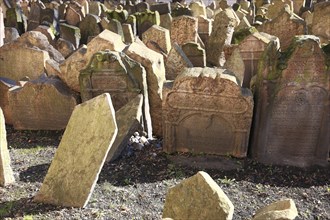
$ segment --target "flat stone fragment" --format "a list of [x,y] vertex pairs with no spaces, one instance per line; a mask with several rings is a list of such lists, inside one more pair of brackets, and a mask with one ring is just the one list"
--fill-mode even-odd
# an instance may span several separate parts
[[162,218],[183,219],[216,219],[231,220],[233,216],[234,206],[226,195],[212,178],[206,173],[200,170],[196,175],[184,180],[177,185],[169,189],[166,195],[165,203]]
[[0,186],[5,186],[9,184],[14,183],[15,181],[13,174],[13,172],[10,166],[10,157],[9,152],[7,146],[6,132],[5,123],[5,119],[1,107],[0,109]]
[[267,219],[276,220],[294,220],[298,216],[298,212],[294,202],[292,199],[284,199],[286,200],[281,200],[273,203],[257,211],[255,215],[252,220],[263,220]]
[[118,158],[127,145],[129,139],[136,131],[141,129],[143,96],[141,94],[136,96],[136,98],[132,100],[116,112],[116,120],[118,129],[118,133],[114,142],[107,156],[107,161],[112,161]]
[[12,119],[14,128],[22,130],[60,130],[65,128],[69,120],[71,114],[74,108],[77,104],[77,97],[72,92],[59,78],[55,77],[47,78],[46,76],[35,80],[27,82],[23,87],[15,88],[11,89],[9,93],[9,106],[12,112]]
[[76,107],[72,114],[59,146],[39,192],[33,200],[39,202],[63,206],[74,207],[85,207],[92,193],[108,153],[114,141],[117,134],[117,127],[115,119],[115,114],[109,93],[105,93],[81,104]]

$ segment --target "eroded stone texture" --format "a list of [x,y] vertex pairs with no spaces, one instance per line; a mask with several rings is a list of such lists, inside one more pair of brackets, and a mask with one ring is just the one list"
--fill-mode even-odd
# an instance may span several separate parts
[[149,100],[150,108],[150,112],[152,120],[152,126],[154,134],[158,136],[162,136],[162,122],[161,117],[162,113],[162,93],[163,83],[165,80],[165,69],[163,57],[162,55],[148,48],[137,43],[134,43],[129,46],[125,52],[129,57],[138,62],[146,69]]
[[280,45],[282,50],[286,50],[294,37],[297,35],[302,35],[306,33],[306,28],[305,30],[306,25],[304,20],[297,16],[292,13],[289,9],[285,8],[279,13],[279,14],[276,18],[268,22],[266,22],[262,25],[258,27],[259,32],[264,32],[274,36],[278,37],[280,41]]
[[252,77],[257,74],[258,63],[267,45],[272,39],[276,39],[276,37],[260,32],[255,32],[253,33],[252,33],[246,37],[240,42],[238,47],[240,52],[240,56],[241,56],[244,62],[244,69],[243,87],[245,87],[249,88],[250,86],[250,82]]
[[330,2],[323,2],[315,5],[313,15],[312,30],[312,34],[317,36],[320,38],[321,42],[326,44],[330,42]]
[[91,58],[95,53],[99,51],[108,49],[109,50],[118,51],[122,51],[126,46],[122,41],[121,36],[112,32],[108,30],[104,30],[104,31],[94,38],[88,43],[87,47],[82,47],[76,51],[63,62],[60,64],[61,74],[59,77],[72,89],[78,92],[80,91],[79,82],[79,75],[81,70],[86,68]]
[[196,175],[184,180],[175,186],[169,189],[166,195],[165,203],[162,218],[181,219],[218,219],[231,220],[233,216],[234,206],[226,195],[212,178],[206,173],[200,170]]
[[225,63],[221,61],[223,56],[223,49],[224,45],[230,45],[235,27],[239,25],[240,20],[235,13],[231,8],[228,8],[222,11],[215,15],[215,19],[214,19],[212,32],[208,40],[208,43],[206,49],[207,62],[212,65],[217,66],[221,66]]
[[91,59],[89,64],[86,69],[82,70],[79,77],[81,97],[83,102],[93,98],[99,95],[107,92],[111,94],[112,102],[113,106],[116,111],[125,105],[131,100],[135,98],[139,94],[140,94],[143,88],[139,86],[142,85],[142,82],[138,82],[136,78],[129,69],[127,69],[122,61],[119,52],[101,51],[94,54]]
[[163,131],[164,143],[163,147],[166,152],[173,152],[177,151],[186,152],[206,153],[222,155],[232,155],[238,157],[245,157],[247,153],[247,149],[252,118],[253,104],[253,99],[250,90],[242,88],[237,84],[237,80],[233,73],[225,69],[209,68],[188,68],[176,78],[173,83],[169,83],[164,86],[163,103]]
[[142,117],[142,113],[143,95],[137,95],[137,96],[116,112],[116,121],[118,129],[118,133],[114,142],[108,153],[107,157],[107,161],[112,161],[117,159],[120,155],[127,145],[130,138],[137,130],[141,130]]
[[15,86],[17,86],[15,81],[5,78],[0,77],[0,106],[2,109],[5,119],[5,123],[8,124],[12,125],[12,112],[9,105],[9,90]]
[[71,116],[59,146],[39,192],[33,200],[39,202],[63,206],[74,207],[85,207],[92,193],[108,153],[117,134],[117,127],[115,119],[115,113],[111,101],[110,95],[107,93],[81,104],[76,107]]
[[205,3],[197,2],[192,2],[191,4],[190,2],[189,8],[191,9],[192,13],[193,16],[195,17],[202,16],[206,16],[206,8],[204,4]]
[[190,42],[182,45],[182,50],[186,55],[193,65],[195,67],[205,67],[206,65],[206,59],[205,50],[197,43]]
[[284,199],[270,204],[265,207],[258,210],[252,220],[263,220],[267,219],[278,220],[294,220],[298,216],[298,212],[294,202],[292,199]]
[[17,81],[26,76],[32,79],[37,79],[44,71],[45,62],[49,57],[48,52],[35,48],[18,47],[17,45],[11,44],[6,44],[0,48],[0,76],[12,79]]
[[265,163],[284,164],[303,167],[315,164],[326,164],[329,153],[329,107],[328,103],[329,97],[329,71],[327,58],[323,52],[319,45],[319,39],[314,36],[308,35],[302,35],[294,38],[294,39],[288,50],[279,55],[278,47],[274,41],[270,43],[261,61],[256,84],[256,108],[255,115],[259,115],[255,119],[254,124],[251,148],[252,155],[260,161]]
[[226,59],[226,63],[225,63],[224,67],[234,73],[238,80],[238,83],[241,87],[243,82],[244,77],[245,67],[243,59],[239,49],[236,45],[235,48],[232,49],[233,51],[228,59]]
[[100,21],[101,21],[99,17],[95,15],[89,14],[84,17],[81,22],[79,22],[79,27],[81,35],[81,38],[80,43],[82,44],[86,44],[88,43],[88,39],[89,37],[93,37],[98,35],[101,33],[101,29],[99,25]]
[[186,55],[182,50],[180,46],[176,43],[174,43],[171,50],[166,59],[165,63],[166,75],[166,79],[169,80],[173,80],[186,68],[194,67],[193,66],[193,65]]
[[60,130],[65,128],[72,112],[77,103],[77,100],[73,93],[65,86],[61,80],[55,77],[48,78],[42,77],[36,80],[27,82],[23,87],[10,90],[9,95],[9,103],[11,111],[12,111],[13,125],[15,129],[24,130]]
[[198,24],[198,19],[193,17],[187,16],[182,16],[173,18],[171,26],[170,34],[171,36],[171,44],[176,43],[181,46],[185,43],[192,42],[197,42],[197,38],[198,32],[197,34]]
[[158,45],[163,53],[168,54],[171,48],[170,32],[166,29],[157,25],[154,25],[142,34],[142,39],[145,44],[148,45],[148,42],[155,43]]
[[5,123],[5,119],[1,107],[0,109],[0,186],[5,186],[7,185],[15,182],[12,169],[10,165],[10,157],[9,152],[7,146],[6,130]]

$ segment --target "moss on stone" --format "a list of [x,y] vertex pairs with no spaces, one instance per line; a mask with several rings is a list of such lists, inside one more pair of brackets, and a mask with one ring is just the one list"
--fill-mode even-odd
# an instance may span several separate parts
[[241,29],[233,34],[232,41],[231,43],[234,44],[240,44],[245,38],[251,34],[258,32],[256,28],[254,27],[248,27],[250,28],[245,28]]

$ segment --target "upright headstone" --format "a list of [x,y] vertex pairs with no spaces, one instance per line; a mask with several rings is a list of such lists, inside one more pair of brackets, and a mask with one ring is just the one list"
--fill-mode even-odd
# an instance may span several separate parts
[[198,19],[193,17],[187,16],[180,16],[174,18],[171,25],[170,36],[171,34],[171,44],[176,43],[181,46],[185,43],[192,42],[197,42],[197,38],[198,32],[197,34],[198,24]]
[[71,116],[59,146],[39,192],[38,192],[33,201],[51,204],[72,207],[84,207],[86,206],[96,184],[100,172],[102,168],[108,153],[114,141],[117,134],[117,127],[115,119],[115,113],[111,101],[110,95],[107,92],[93,99],[76,106]]
[[164,140],[163,149],[168,153],[177,151],[186,152],[206,153],[222,155],[232,155],[238,157],[246,157],[253,110],[253,99],[251,91],[241,87],[237,84],[237,80],[233,73],[225,69],[209,68],[191,68],[187,69],[176,78],[173,83],[168,83],[164,85],[163,100],[163,134]]
[[315,35],[319,37],[322,43],[326,44],[330,42],[330,2],[328,1],[329,2],[324,2],[316,4],[314,7],[312,26],[312,27],[311,31],[313,35]]
[[204,16],[199,16],[198,19],[198,34],[206,46],[208,42],[208,38],[209,38],[212,31],[212,20],[207,18]]
[[208,40],[208,43],[206,49],[207,62],[211,65],[217,66],[221,66],[225,63],[222,61],[223,57],[223,49],[224,45],[230,45],[235,27],[239,24],[240,20],[235,13],[232,8],[228,8],[223,11],[219,12],[215,17],[213,24],[212,32]]
[[297,35],[301,35],[306,34],[306,24],[304,20],[296,15],[295,15],[287,8],[283,8],[282,10],[276,18],[270,21],[265,23],[257,28],[260,32],[264,32],[274,36],[278,37],[280,41],[280,45],[282,50],[286,50],[288,47],[293,38]]
[[314,36],[308,35],[302,35],[294,38],[288,50],[279,54],[278,47],[274,40],[270,43],[261,61],[255,88],[256,109],[255,114],[259,117],[255,117],[251,148],[252,155],[261,162],[299,166],[307,166],[315,164],[326,164],[329,153],[330,140],[329,121],[329,77],[328,58],[319,46],[319,39]]
[[158,12],[158,11],[153,12],[149,10],[139,13],[135,13],[134,15],[136,18],[137,28],[137,32],[140,38],[141,40],[142,38],[142,34],[154,25],[160,25],[160,16]]
[[79,47],[80,43],[81,36],[79,28],[72,25],[64,24],[66,23],[61,23],[60,26],[60,34],[61,38],[62,38],[69,41],[73,44],[76,49]]
[[99,24],[101,20],[100,19],[98,16],[90,14],[89,14],[79,23],[79,27],[81,35],[81,44],[87,44],[88,42],[88,38],[90,37],[94,37],[101,33],[101,29]]
[[0,110],[0,186],[5,186],[9,184],[14,183],[15,181],[12,169],[10,165],[10,157],[9,152],[7,146],[6,130],[5,123],[5,119],[1,107]]
[[11,89],[9,93],[9,106],[12,112],[13,125],[15,129],[22,130],[60,130],[65,128],[69,120],[71,114],[74,108],[77,104],[77,98],[61,80],[55,77],[41,77],[39,79],[27,82],[22,88]]

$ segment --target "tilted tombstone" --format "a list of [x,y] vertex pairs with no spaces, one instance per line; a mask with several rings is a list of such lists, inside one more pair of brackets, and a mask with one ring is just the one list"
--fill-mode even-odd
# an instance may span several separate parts
[[0,109],[0,186],[6,186],[6,185],[14,183],[15,181],[12,169],[10,165],[10,154],[9,154],[7,141],[6,134],[5,119],[1,107]]
[[230,45],[234,29],[238,25],[240,21],[235,13],[232,8],[228,8],[216,14],[213,24],[212,32],[208,40],[208,45],[207,43],[206,50],[207,62],[211,65],[217,66],[221,66],[224,64],[222,63],[223,49],[224,45]]
[[69,5],[69,7],[68,5],[65,12],[65,18],[64,18],[69,25],[71,25],[75,26],[79,24],[79,22],[81,22],[83,18],[74,8]]
[[225,69],[210,68],[191,68],[187,69],[176,78],[173,83],[164,84],[163,97],[163,124],[164,150],[169,153],[177,151],[186,152],[205,153],[223,155],[232,155],[236,157],[246,157],[253,111],[253,99],[251,91],[240,87],[237,83],[236,77],[229,71]]
[[27,18],[28,20],[28,24],[27,29],[28,31],[31,30],[35,29],[40,23],[40,19],[41,9],[45,7],[42,2],[36,1],[31,1],[30,10],[29,14]]
[[171,44],[176,43],[181,46],[185,43],[192,42],[197,42],[197,38],[198,32],[197,34],[198,24],[198,19],[190,16],[184,16],[186,15],[178,17],[173,18],[171,26],[170,34],[171,36]]
[[200,2],[192,2],[191,4],[190,2],[189,8],[190,8],[192,12],[192,16],[197,17],[202,16],[206,16],[206,10],[205,5]]
[[122,24],[123,34],[124,38],[124,42],[127,44],[130,44],[134,42],[134,36],[132,28],[133,27],[129,24]]
[[17,6],[13,8],[8,8],[6,11],[5,27],[12,27],[16,28],[19,32],[20,34],[24,33],[27,29],[27,20],[21,9]]
[[162,122],[161,117],[162,113],[162,92],[163,84],[165,80],[165,71],[164,60],[162,55],[140,44],[136,43],[132,43],[124,52],[132,59],[138,62],[145,68],[146,72],[148,88],[148,92],[150,108],[150,113],[152,120],[152,127],[154,134],[158,136],[162,136]]
[[141,93],[143,88],[140,88],[141,83],[138,82],[136,78],[129,69],[126,68],[122,61],[119,52],[104,51],[100,51],[93,55],[87,68],[81,71],[79,77],[80,89],[81,97],[83,102],[93,98],[103,93],[110,93],[112,98],[112,102],[115,110],[118,110],[139,94]]
[[170,34],[169,30],[168,30],[157,25],[154,25],[151,27],[146,31],[142,34],[142,39],[143,41],[147,46],[148,42],[153,42],[157,44],[160,48],[163,53],[168,54],[171,48]]
[[106,29],[111,31],[122,36],[123,40],[124,38],[123,29],[121,24],[118,20],[114,19],[109,20],[105,17],[104,16],[101,20],[100,24],[101,24],[103,30],[105,30]]
[[97,1],[92,1],[88,3],[89,7],[89,14],[94,14],[92,15],[100,16],[101,14],[101,3]]
[[190,42],[189,42],[182,45],[182,50],[186,55],[193,65],[195,67],[205,67],[206,65],[206,60],[205,51],[198,43]]
[[160,15],[160,26],[169,30],[171,29],[172,17],[173,16],[169,13],[165,14]]
[[312,27],[311,31],[313,35],[315,35],[319,37],[321,41],[321,43],[329,43],[330,41],[330,2],[324,2],[316,4],[315,3],[313,15]]
[[159,14],[162,15],[166,14],[171,13],[171,9],[169,1],[168,3],[159,3],[151,5],[150,6],[150,10],[153,11],[158,11]]
[[177,43],[173,43],[172,48],[169,53],[165,61],[166,77],[167,80],[174,80],[185,68],[189,68],[193,67],[193,65],[186,55],[182,50],[182,49]]
[[329,59],[322,50],[319,45],[319,39],[311,35],[302,35],[294,38],[287,51],[279,53],[277,44],[273,40],[269,45],[260,62],[257,80],[255,86],[255,94],[256,106],[254,123],[251,147],[252,156],[261,162],[285,165],[302,166],[302,167],[317,164],[326,164],[329,153],[330,140],[329,121]]
[[81,35],[81,44],[87,44],[88,42],[88,38],[90,37],[94,37],[101,33],[100,22],[101,21],[99,17],[95,15],[89,14],[79,23],[79,27]]
[[[226,56],[226,61],[223,67],[234,73],[238,81],[238,83],[241,87],[242,86],[244,77],[245,67],[244,62],[242,56],[238,47],[239,46],[235,44],[233,45],[227,46],[224,48]],[[230,51],[230,53],[227,52]]]
[[291,0],[274,0],[271,2],[273,3],[268,6],[266,15],[269,19],[273,19],[280,15],[281,11],[284,7],[287,7],[290,12],[293,13],[292,7],[293,5],[293,1]]
[[264,32],[274,36],[278,37],[280,41],[280,45],[282,50],[286,50],[288,47],[294,36],[306,34],[306,24],[304,20],[296,15],[292,14],[292,12],[287,8],[283,8],[279,15],[274,19],[270,21],[266,22],[262,25],[257,27],[257,28],[260,32]]
[[11,89],[9,93],[9,106],[12,112],[13,125],[15,129],[24,130],[60,130],[65,128],[72,112],[77,103],[77,97],[71,91],[59,78],[53,77],[48,78],[46,77],[41,77],[39,79],[27,82],[22,88]]
[[93,191],[104,163],[107,155],[112,145],[117,134],[117,127],[115,119],[115,112],[112,106],[110,95],[106,93],[92,99],[79,105],[74,109],[53,160],[41,187],[33,201],[44,203],[63,206],[74,207],[84,207],[86,206]]
[[211,33],[212,29],[212,20],[207,18],[204,16],[199,16],[198,19],[198,34],[205,45],[207,45],[208,39]]

